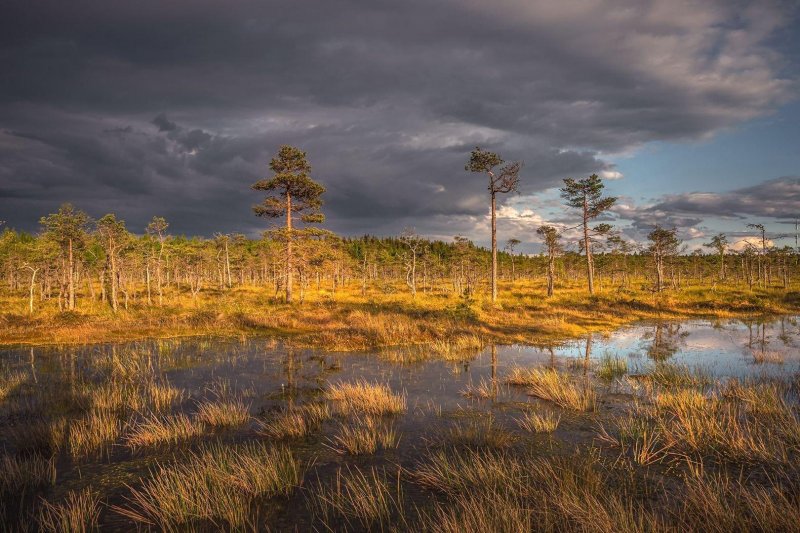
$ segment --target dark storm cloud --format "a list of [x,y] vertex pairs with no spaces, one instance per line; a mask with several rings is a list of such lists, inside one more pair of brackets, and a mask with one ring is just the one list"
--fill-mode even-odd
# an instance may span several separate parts
[[524,162],[523,196],[553,187],[565,176],[615,170],[604,154],[625,151],[650,141],[700,137],[768,111],[794,94],[792,83],[782,77],[787,65],[777,46],[766,45],[794,14],[790,3],[699,1],[677,10],[670,0],[636,2],[422,1],[220,1],[6,0],[0,10],[0,217],[19,227],[33,228],[38,217],[68,200],[96,214],[114,210],[139,230],[153,214],[167,216],[176,232],[209,233],[215,230],[254,232],[263,226],[248,210],[259,198],[248,186],[267,173],[266,164],[280,143],[296,144],[308,151],[316,175],[325,185],[330,228],[350,233],[395,232],[407,224],[430,234],[481,233],[486,206],[484,181],[461,170],[470,149],[478,144]]

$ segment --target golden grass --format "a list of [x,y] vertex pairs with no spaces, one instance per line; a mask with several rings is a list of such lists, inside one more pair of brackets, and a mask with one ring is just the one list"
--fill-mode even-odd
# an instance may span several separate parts
[[337,434],[329,439],[329,446],[340,453],[354,455],[372,454],[380,450],[387,450],[397,448],[400,437],[391,422],[386,422],[374,416],[357,417],[351,421],[340,423]]
[[551,411],[538,412],[526,411],[517,422],[520,428],[531,433],[552,433],[557,429],[562,416]]
[[550,401],[564,408],[580,411],[594,411],[596,407],[596,394],[594,390],[588,383],[583,385],[574,383],[568,374],[564,374],[552,369],[534,369],[527,371],[526,376],[528,388],[528,393],[533,396]]
[[21,386],[26,382],[28,377],[25,372],[15,371],[16,372],[4,373],[6,372],[0,373],[0,403],[12,395],[18,394]]
[[387,385],[369,383],[365,381],[358,381],[353,383],[340,383],[332,385],[325,393],[325,398],[333,402],[336,411],[342,414],[393,415],[401,414],[406,411],[406,395],[394,394]]
[[134,450],[145,447],[154,446],[176,445],[182,442],[196,438],[203,433],[203,427],[200,422],[189,417],[182,413],[175,415],[162,415],[152,414],[146,415],[132,424],[124,438],[126,445]]
[[74,457],[84,457],[97,454],[108,453],[110,446],[122,435],[123,425],[114,414],[103,411],[91,411],[85,418],[74,421],[69,425],[68,440],[69,452]]
[[494,398],[498,392],[495,384],[493,381],[481,378],[478,384],[469,383],[461,393],[462,396],[472,399],[477,399],[481,400]]
[[517,441],[517,435],[497,425],[492,416],[482,416],[482,418],[462,420],[451,425],[431,440],[431,444],[439,446],[472,448],[499,449],[509,447]]
[[136,522],[169,530],[190,528],[197,521],[208,521],[218,528],[255,529],[251,509],[253,502],[260,499],[289,494],[301,483],[303,473],[299,462],[287,447],[271,447],[263,443],[252,442],[234,447],[215,444],[188,454],[183,461],[173,465],[157,467],[139,488],[131,488],[127,505],[112,507],[115,511]]
[[[758,314],[789,314],[798,312],[798,302],[781,289],[749,290],[741,286],[717,286],[713,292],[706,286],[688,285],[680,291],[656,295],[647,290],[617,291],[615,287],[601,288],[589,299],[584,284],[578,281],[563,284],[553,298],[543,299],[545,288],[541,280],[500,281],[500,306],[491,306],[486,287],[478,291],[467,305],[457,295],[441,286],[430,294],[420,293],[413,299],[399,282],[390,294],[372,287],[363,297],[358,283],[338,288],[334,300],[328,291],[307,290],[304,303],[288,305],[275,301],[271,288],[249,286],[236,288],[221,298],[217,291],[201,291],[197,300],[173,290],[168,291],[166,306],[160,307],[133,301],[129,309],[111,315],[106,306],[90,301],[86,295],[79,293],[78,312],[60,313],[55,299],[43,302],[32,317],[26,314],[27,298],[21,294],[10,295],[0,288],[0,323],[0,343],[86,343],[186,335],[199,333],[237,335],[258,332],[293,336],[298,343],[340,350],[357,350],[413,344],[454,343],[478,347],[478,341],[458,339],[472,337],[485,343],[546,342],[583,335],[588,331],[603,331],[641,320],[698,317],[732,317]],[[648,285],[643,278],[632,283],[631,288]],[[449,348],[442,348],[445,353],[455,352]]]
[[100,511],[100,505],[99,496],[86,489],[79,492],[69,492],[63,503],[55,504],[44,501],[40,510],[38,520],[41,530],[56,533],[84,533],[97,530]]
[[610,381],[618,377],[624,376],[628,371],[627,359],[619,357],[605,356],[601,358],[595,371],[596,376],[602,379]]
[[419,522],[422,530],[446,533],[483,533],[487,532],[510,533],[538,530],[531,504],[520,497],[502,492],[482,491],[476,494],[459,494],[445,504],[436,503],[431,511],[424,510],[420,512]]
[[319,429],[323,422],[331,418],[331,412],[329,406],[324,403],[308,403],[299,407],[291,408],[264,421],[257,421],[257,433],[274,439],[301,438]]
[[394,483],[387,477],[386,472],[373,467],[365,471],[347,466],[344,470],[340,468],[332,482],[325,484],[319,481],[310,494],[310,506],[316,518],[321,521],[326,529],[339,530],[338,520],[344,520],[350,530],[358,525],[367,530],[380,530],[385,528],[393,514],[402,515],[402,495],[399,479]]
[[37,455],[33,455],[26,457],[16,457],[11,455],[1,454],[0,459],[0,494],[7,495],[13,495],[55,484],[56,478],[55,458],[46,459]]
[[198,408],[197,417],[199,421],[213,427],[236,427],[244,425],[250,420],[249,408],[240,398],[221,398],[215,401],[206,401],[199,404]]

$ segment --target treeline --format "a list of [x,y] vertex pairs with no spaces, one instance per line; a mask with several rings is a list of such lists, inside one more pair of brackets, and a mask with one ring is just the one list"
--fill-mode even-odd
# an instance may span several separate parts
[[[129,231],[124,222],[110,214],[96,220],[67,204],[55,213],[42,218],[42,230],[35,235],[6,228],[0,236],[0,257],[3,285],[9,293],[27,297],[31,314],[41,300],[57,301],[59,310],[74,310],[80,298],[105,303],[114,310],[135,304],[151,306],[170,305],[183,295],[196,299],[200,293],[211,295],[241,287],[267,287],[277,298],[286,286],[286,241],[269,233],[257,240],[237,234],[217,234],[210,238],[169,235],[168,221],[157,217],[138,235]],[[398,237],[371,237],[345,238],[329,233],[294,241],[292,268],[300,301],[311,291],[324,290],[332,294],[345,287],[362,292],[382,294],[405,290],[411,293],[444,294],[466,298],[490,289],[491,252],[460,236],[451,242],[429,241],[410,231]],[[648,247],[637,247],[620,240],[593,243],[594,282],[599,289],[636,290],[678,289],[689,284],[737,284],[749,287],[788,287],[797,265],[797,255],[786,249],[767,248],[764,252],[750,247],[740,252],[684,253],[657,235]],[[547,279],[551,272],[554,286],[579,284],[586,277],[585,256],[581,251],[556,251],[533,257],[515,253],[513,240],[498,255],[498,278],[505,281]]]
[[291,303],[297,294],[302,301],[310,290],[335,292],[356,286],[362,295],[408,290],[414,298],[419,292],[472,298],[487,285],[492,303],[498,298],[498,280],[546,279],[548,297],[560,287],[585,279],[589,294],[599,289],[664,291],[692,284],[743,284],[751,289],[777,286],[788,289],[799,259],[796,250],[771,246],[764,225],[748,225],[761,236],[758,244],[748,243],[743,250],[733,252],[725,234],[716,235],[705,245],[708,253],[686,253],[674,228],[653,227],[644,246],[627,241],[608,223],[591,224],[615,204],[616,198],[603,195],[604,183],[596,174],[579,180],[567,178],[561,191],[566,207],[577,211],[579,239],[567,246],[561,228],[544,224],[536,232],[544,244],[544,254],[533,257],[516,253],[520,240],[511,237],[500,251],[496,225],[497,195],[517,190],[522,162],[504,162],[497,154],[475,148],[464,170],[488,175],[491,207],[491,250],[480,248],[463,236],[455,236],[452,242],[430,241],[407,229],[399,237],[344,238],[310,225],[325,222],[321,210],[324,187],[311,179],[306,153],[292,146],[283,146],[269,164],[273,175],[251,186],[266,196],[253,210],[256,216],[281,219],[284,223],[265,232],[263,238],[251,239],[239,234],[216,234],[211,238],[175,236],[169,233],[169,221],[155,216],[146,227],[133,232],[112,213],[95,220],[69,203],[40,220],[40,233],[33,235],[6,228],[0,236],[0,257],[3,285],[12,294],[26,294],[29,313],[34,313],[37,301],[56,300],[60,310],[75,310],[79,298],[106,303],[114,311],[131,305],[164,306],[187,294],[196,301],[200,292],[210,295],[240,287],[267,287]]

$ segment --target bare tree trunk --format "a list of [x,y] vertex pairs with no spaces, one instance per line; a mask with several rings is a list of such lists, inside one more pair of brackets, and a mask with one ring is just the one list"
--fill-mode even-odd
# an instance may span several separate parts
[[588,225],[588,203],[586,197],[584,197],[583,214],[583,223],[584,243],[587,265],[587,274],[589,293],[594,295],[593,262]]
[[74,275],[73,241],[69,238],[68,249],[68,290],[69,294],[68,307],[69,310],[75,310],[75,298]]
[[555,260],[554,255],[550,252],[548,260],[548,275],[547,296],[549,297],[553,295],[554,287],[554,282]]
[[292,210],[291,195],[287,193],[287,218],[286,222],[287,236],[286,274],[286,302],[289,303],[292,301],[293,275],[292,266]]
[[497,250],[496,227],[496,193],[492,191],[491,198],[491,245],[492,249],[491,282],[491,299],[492,303],[495,303],[497,299]]

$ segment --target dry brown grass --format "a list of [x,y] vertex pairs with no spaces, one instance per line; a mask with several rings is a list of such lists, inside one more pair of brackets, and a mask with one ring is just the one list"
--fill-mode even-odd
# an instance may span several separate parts
[[112,507],[115,511],[138,523],[167,530],[190,529],[196,522],[207,521],[219,528],[228,529],[256,529],[251,510],[254,501],[279,495],[287,495],[300,484],[303,474],[300,463],[286,447],[273,448],[263,443],[248,443],[234,447],[216,444],[188,454],[182,462],[169,466],[161,466],[155,469],[139,488],[131,488],[128,505]]
[[357,417],[353,420],[341,423],[335,436],[329,439],[329,446],[340,453],[354,455],[372,454],[380,450],[387,450],[397,448],[400,438],[392,423],[373,416]]
[[464,390],[461,391],[461,395],[468,398],[481,400],[494,398],[497,396],[498,390],[495,382],[482,378],[477,384],[469,383]]
[[91,411],[85,418],[74,421],[69,425],[68,442],[70,454],[74,457],[84,457],[100,453],[108,453],[110,446],[121,436],[123,429],[123,424],[114,414],[103,411]]
[[344,414],[390,415],[402,414],[406,409],[406,395],[394,394],[386,384],[372,384],[365,381],[358,381],[353,383],[340,383],[332,385],[325,393],[325,398],[333,402],[337,412]]
[[196,438],[204,432],[202,424],[181,413],[173,416],[164,416],[155,414],[145,415],[139,420],[133,423],[125,437],[125,444],[134,450],[145,447],[154,446],[176,445],[182,442]]
[[305,437],[311,433],[318,430],[322,423],[332,417],[329,406],[324,403],[310,403],[298,407],[289,409],[266,420],[257,422],[257,433],[274,439],[297,438]]
[[321,521],[325,529],[336,530],[341,528],[340,519],[348,525],[347,530],[359,527],[369,530],[382,530],[388,528],[389,522],[393,514],[402,517],[402,493],[400,488],[399,479],[394,483],[387,477],[386,472],[373,467],[366,471],[348,466],[344,469],[339,469],[333,481],[327,484],[318,482],[310,494],[310,506],[317,520]]
[[62,503],[54,504],[44,501],[40,510],[38,520],[40,528],[44,531],[55,533],[84,533],[97,530],[100,513],[100,505],[99,496],[86,489],[79,492],[70,492]]
[[244,425],[250,420],[249,408],[240,398],[222,398],[215,401],[207,401],[199,404],[197,415],[199,421],[213,427],[236,427]]
[[16,457],[11,455],[1,454],[0,459],[0,494],[7,496],[21,493],[55,484],[56,475],[55,458],[47,459],[37,455],[26,457]]
[[562,416],[551,411],[536,412],[526,411],[517,422],[520,427],[524,430],[533,433],[552,433],[557,429]]
[[539,398],[550,401],[564,408],[580,411],[594,411],[596,407],[596,394],[593,388],[587,383],[581,385],[574,383],[570,376],[551,369],[533,369],[528,371],[525,376],[528,387],[528,393]]

